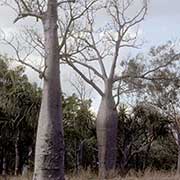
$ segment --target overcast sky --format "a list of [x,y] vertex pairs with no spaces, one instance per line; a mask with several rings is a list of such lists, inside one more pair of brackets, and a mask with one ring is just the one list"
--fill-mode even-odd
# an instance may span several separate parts
[[[142,51],[142,52],[146,50],[150,47],[154,45],[159,45],[168,41],[169,40],[175,41],[179,41],[180,37],[180,0],[149,0],[148,14],[145,19],[145,20],[140,26],[141,32],[141,36],[145,41],[146,42],[142,47],[140,51]],[[25,21],[22,22],[17,25],[13,24],[14,17],[14,13],[9,9],[2,6],[0,6],[0,29],[2,29],[5,31],[10,32],[14,32],[18,30]],[[68,83],[69,82],[64,82],[65,80],[67,81],[70,75],[71,74],[65,73],[64,80],[63,78],[64,91],[65,91],[69,92]],[[96,94],[93,95],[95,101],[94,102],[95,109],[98,105],[99,100],[98,99]],[[30,79],[34,81],[35,80],[37,76],[33,73],[29,73]],[[3,46],[0,46],[0,53],[4,53],[7,49],[6,50],[1,47]]]
[[180,13],[179,9],[180,5],[180,1],[178,0],[150,0],[148,15],[145,20],[143,24],[141,26],[143,33],[144,37],[149,43],[149,45],[153,45],[163,43],[169,40],[173,40],[180,39]]

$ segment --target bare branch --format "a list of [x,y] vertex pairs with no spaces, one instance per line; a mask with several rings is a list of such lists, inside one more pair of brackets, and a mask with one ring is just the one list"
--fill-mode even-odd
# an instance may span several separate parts
[[89,44],[92,49],[94,49],[94,50],[96,53],[98,57],[98,61],[104,78],[105,80],[107,77],[107,75],[103,61],[103,59],[97,47],[96,46],[95,37],[94,39],[93,30],[94,32],[93,27],[93,20],[90,19],[90,16],[88,12],[87,17],[89,23],[90,29],[89,33],[92,41],[92,44],[91,44],[86,40],[84,41],[88,44]]
[[[23,0],[14,0],[15,4],[16,2],[17,8],[18,9],[12,8],[14,9],[15,9],[15,10],[18,15],[14,21],[14,23],[15,23],[21,19],[29,16],[31,17],[35,17],[37,19],[42,19],[43,15],[43,11],[40,3],[38,2],[40,1],[37,1],[36,6],[37,6],[36,8],[31,5],[33,4],[30,4],[27,2]],[[6,6],[7,4],[10,8],[11,7],[10,3],[6,3]]]
[[117,97],[116,108],[119,104],[120,100],[120,93],[121,81],[119,81],[117,89]]
[[114,82],[119,81],[123,79],[130,78],[140,78],[148,80],[171,80],[172,78],[156,77],[150,77],[146,76],[154,72],[166,67],[172,63],[173,62],[180,58],[180,54],[178,54],[174,55],[171,59],[171,60],[166,63],[152,69],[151,69],[148,71],[140,75],[134,76],[131,75],[119,76],[114,77],[113,83]]
[[15,23],[21,19],[29,16],[34,17],[40,19],[42,19],[43,16],[38,13],[30,12],[26,12],[28,13],[20,13],[14,21],[14,23]]
[[24,65],[31,68],[33,70],[39,74],[42,74],[42,71],[37,68],[29,63],[27,61],[28,57],[31,55],[34,50],[35,49],[29,50],[23,58],[21,58],[20,51],[20,42],[16,40],[17,44],[18,45],[14,45],[13,43],[14,37],[10,40],[7,40],[5,37],[5,36],[0,40],[11,47],[14,52],[16,56],[16,58],[10,58],[12,59],[18,62],[19,62]]
[[[67,36],[70,30],[71,25],[78,19],[82,17],[88,10],[96,1],[97,0],[94,0],[86,6],[82,11],[82,12],[79,13],[81,14],[75,15],[73,14],[73,10],[71,6],[71,4],[69,4],[70,15],[70,19],[68,24],[63,35],[62,41],[61,42],[59,46],[59,50],[60,52],[65,44],[66,39],[67,41]],[[61,3],[63,2],[64,3],[69,1],[63,1]],[[71,1],[74,2],[73,0]]]
[[103,76],[93,67],[87,64],[88,63],[84,63],[80,61],[77,61],[77,60],[70,58],[74,61],[73,62],[81,65],[89,69],[90,71],[91,69],[94,73],[96,75],[103,80],[104,80]]
[[114,74],[117,61],[119,54],[119,49],[121,41],[120,33],[118,33],[118,41],[117,39],[115,49],[114,60],[113,58],[111,69],[110,74],[109,78],[110,76],[110,79],[113,79]]
[[74,64],[70,61],[66,59],[66,61],[68,64],[69,65],[82,77],[85,81],[89,84],[102,96],[103,96],[103,92],[101,90],[93,81],[88,79]]
[[[137,38],[137,32],[135,37],[126,39],[126,36],[131,27],[134,27],[135,25],[140,23],[144,18],[146,14],[147,10],[147,6],[146,2],[145,5],[139,10],[137,14],[130,19],[131,20],[126,21],[125,15],[126,9],[127,11],[133,1],[129,1],[125,7],[123,3],[123,9],[122,13],[120,12],[119,7],[118,1],[113,1],[109,8],[109,12],[112,17],[114,20],[114,24],[116,25],[117,33],[117,39],[115,42],[115,48],[114,55],[111,68],[110,75],[110,79],[114,79],[113,78],[115,72],[116,64],[118,59],[120,48],[126,47],[137,48],[135,44],[136,36]],[[124,23],[122,25],[121,20],[122,18],[124,21]],[[110,9],[113,8],[115,9],[115,12]],[[134,43],[128,43],[132,41]],[[124,42],[126,43],[123,43]]]
[[172,63],[172,62],[177,60],[177,57],[179,59],[180,58],[180,54],[178,54],[174,55],[171,59],[171,60],[164,64],[150,70],[146,72],[142,75],[140,76],[144,77],[149,74],[153,72],[166,67]]
[[61,1],[57,3],[57,6],[59,6],[65,3],[75,3],[75,0],[64,0],[66,1]]

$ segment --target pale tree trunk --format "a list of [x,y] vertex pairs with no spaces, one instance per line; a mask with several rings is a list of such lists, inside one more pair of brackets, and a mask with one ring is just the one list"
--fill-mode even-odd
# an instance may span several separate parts
[[99,179],[103,180],[106,179],[111,178],[111,177],[114,173],[115,168],[116,164],[116,157],[117,151],[116,147],[117,141],[117,133],[118,115],[114,100],[112,94],[112,87],[111,83],[107,83],[105,88],[105,92],[102,98],[100,106],[97,117],[96,129],[97,131],[98,148],[99,166]]
[[14,171],[15,176],[17,176],[19,172],[19,165],[20,161],[19,150],[19,145],[18,147],[19,141],[19,129],[16,136],[15,145],[15,173]]
[[48,0],[48,8],[46,13],[43,19],[43,24],[45,39],[45,63],[46,67],[44,81],[42,100],[38,126],[36,145],[35,162],[34,180],[64,180],[64,144],[63,137],[62,116],[61,95],[60,80],[59,57],[57,28],[57,0]]

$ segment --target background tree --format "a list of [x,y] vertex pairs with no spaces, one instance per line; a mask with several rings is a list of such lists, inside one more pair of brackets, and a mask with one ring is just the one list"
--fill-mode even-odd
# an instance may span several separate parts
[[89,100],[83,100],[79,99],[74,95],[71,96],[63,99],[63,112],[64,116],[63,121],[64,121],[65,143],[65,155],[66,169],[69,170],[73,170],[75,169],[77,173],[81,168],[86,169],[89,167],[94,168],[96,167],[97,159],[97,149],[96,145],[97,145],[95,129],[95,116],[90,110],[91,105],[91,101]]
[[168,125],[169,121],[153,107],[141,104],[136,104],[131,113],[130,111],[129,113],[125,107],[120,107],[119,112],[119,120],[120,122],[118,128],[118,161],[117,163],[120,168],[121,174],[124,175],[132,168],[138,170],[144,170],[147,166],[148,160],[150,155],[150,151],[154,142],[160,137],[165,137],[168,133]]
[[[41,91],[36,85],[30,84],[27,78],[24,74],[24,70],[21,66],[10,68],[8,59],[4,57],[1,57],[0,66],[1,71],[0,78],[1,85],[0,94],[0,98],[1,102],[0,107],[0,174],[13,174],[16,168],[16,173],[21,174],[23,167],[28,164],[32,170],[34,163],[33,155],[34,156],[35,141],[37,122],[40,107]],[[135,104],[134,108],[122,106],[118,108],[118,121],[120,121],[118,128],[117,148],[118,156],[116,164],[122,175],[126,174],[130,169],[138,171],[148,168],[162,170],[169,170],[176,167],[176,164],[178,152],[175,140],[172,135],[172,131],[169,131],[168,125],[174,122],[165,113],[152,104],[147,104],[143,103]],[[91,110],[91,100],[78,98],[75,94],[69,97],[63,96],[63,117],[65,141],[65,158],[66,172],[72,171],[81,172],[78,170],[90,168],[96,171],[98,163],[97,154],[97,143],[95,129],[95,123],[96,117]]]
[[[174,135],[179,149],[180,149],[179,143],[179,139],[178,135],[180,131],[179,130],[179,79],[180,75],[178,70],[179,68],[179,63],[178,61],[180,57],[175,43],[169,42],[165,44],[157,47],[152,47],[147,55],[139,55],[134,59],[131,60],[125,73],[129,74],[133,74],[132,78],[136,73],[137,77],[141,74],[146,74],[146,72],[150,72],[148,76],[144,80],[142,79],[139,81],[137,78],[133,83],[131,79],[130,84],[131,88],[135,88],[139,89],[138,94],[137,92],[139,102],[143,102],[147,104],[151,104],[153,106],[166,116],[169,121],[169,126]],[[180,169],[180,152],[179,154],[178,161],[177,172],[179,175]],[[144,64],[149,63],[148,67]],[[151,69],[153,70],[148,70],[148,68]]]
[[[1,154],[6,160],[6,163],[9,169],[15,168],[15,175],[19,174],[22,170],[24,165],[30,162],[30,159],[28,158],[29,150],[34,147],[38,113],[40,106],[41,90],[37,88],[36,84],[33,85],[29,83],[27,78],[24,74],[24,68],[18,65],[15,69],[10,69],[8,63],[8,59],[4,57],[1,57],[0,61],[1,75],[0,80],[1,78],[1,85],[0,96],[1,102],[0,106],[2,114],[0,123],[1,133],[1,140],[5,143],[0,144],[2,149]],[[2,153],[6,151],[7,155]]]

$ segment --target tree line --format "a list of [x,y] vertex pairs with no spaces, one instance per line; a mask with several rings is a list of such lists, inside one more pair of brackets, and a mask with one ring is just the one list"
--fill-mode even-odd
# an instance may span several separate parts
[[[33,171],[34,165],[35,141],[42,91],[36,84],[31,84],[24,73],[24,69],[21,65],[14,68],[9,68],[10,61],[8,58],[1,56],[0,62],[1,76],[0,75],[1,84],[0,97],[1,101],[0,110],[1,114],[0,119],[0,137],[1,141],[0,148],[0,173],[3,175],[10,174],[19,175],[23,175],[27,173],[27,171]],[[167,116],[150,104],[143,104],[139,102],[130,110],[126,104],[118,106],[117,153],[117,159],[116,166],[122,176],[126,175],[129,170],[144,171],[148,168],[151,168],[159,170],[168,170],[177,169],[178,149],[174,135],[169,126],[173,123]],[[98,156],[98,148],[95,122],[97,117],[91,109],[91,99],[80,99],[74,94],[68,97],[64,95],[62,100],[64,133],[65,145],[65,169],[67,173],[72,172],[80,173],[82,169],[91,168],[92,171],[97,172],[99,163]]]

